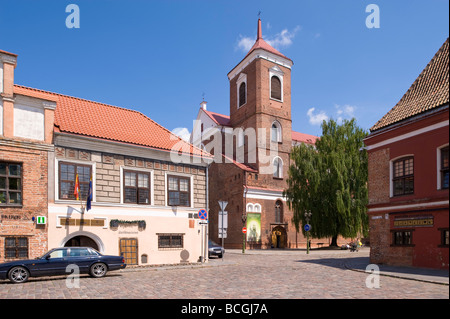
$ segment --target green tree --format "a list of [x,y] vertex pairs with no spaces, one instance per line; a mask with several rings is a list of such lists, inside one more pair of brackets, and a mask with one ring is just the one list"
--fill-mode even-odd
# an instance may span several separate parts
[[293,211],[293,222],[297,230],[306,223],[304,215],[305,211],[311,211],[312,215],[310,220],[311,228],[310,235],[315,238],[332,237],[331,246],[337,246],[337,237],[340,235],[353,238],[361,234],[365,236],[368,230],[368,218],[366,212],[366,207],[368,200],[367,181],[368,177],[367,164],[367,153],[365,149],[363,140],[368,134],[356,125],[355,119],[345,120],[340,126],[332,119],[327,122],[325,120],[322,125],[322,136],[317,141],[315,146],[304,144],[294,147],[291,153],[292,164],[288,170],[287,188],[284,192],[288,205]]

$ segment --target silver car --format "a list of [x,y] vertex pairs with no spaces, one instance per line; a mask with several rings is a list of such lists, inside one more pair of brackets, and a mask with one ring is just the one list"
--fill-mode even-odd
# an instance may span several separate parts
[[223,254],[225,253],[225,249],[221,246],[211,240],[208,240],[208,247],[209,245],[208,252],[208,258],[211,258],[211,256],[216,256],[220,258],[222,258]]

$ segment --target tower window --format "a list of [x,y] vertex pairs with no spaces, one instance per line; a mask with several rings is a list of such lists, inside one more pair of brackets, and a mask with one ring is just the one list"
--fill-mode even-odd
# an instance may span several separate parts
[[281,126],[280,123],[277,121],[276,121],[272,123],[271,132],[271,141],[274,142],[282,142]]
[[281,100],[281,83],[280,79],[276,76],[272,76],[271,79],[271,98],[279,100]]
[[273,177],[276,178],[282,179],[283,177],[283,163],[280,157],[275,157],[274,161],[273,162]]
[[240,107],[246,103],[246,83],[244,82],[242,82],[239,87],[239,107]]

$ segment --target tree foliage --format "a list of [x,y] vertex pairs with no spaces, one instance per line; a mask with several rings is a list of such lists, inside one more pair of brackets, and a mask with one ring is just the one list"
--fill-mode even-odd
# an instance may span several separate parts
[[310,221],[312,227],[310,233],[314,238],[332,237],[332,245],[337,245],[338,234],[348,238],[367,234],[368,226],[368,218],[366,212],[366,207],[368,200],[367,181],[368,177],[367,164],[367,152],[363,148],[364,144],[363,140],[368,134],[356,125],[355,119],[345,120],[340,126],[332,119],[322,124],[322,136],[317,141],[315,146],[304,144],[294,147],[291,153],[292,165],[289,167],[287,185],[284,195],[287,199],[288,205],[294,212],[292,221],[299,232],[300,224],[306,224],[304,211],[311,211],[312,215]]

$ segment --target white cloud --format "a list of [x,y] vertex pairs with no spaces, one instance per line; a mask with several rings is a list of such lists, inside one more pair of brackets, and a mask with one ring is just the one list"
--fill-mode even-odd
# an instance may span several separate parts
[[240,49],[245,52],[249,51],[252,47],[255,41],[255,39],[248,37],[243,37],[241,34],[237,46],[237,48]]
[[188,142],[189,142],[190,138],[190,133],[188,129],[186,128],[180,127],[172,130],[172,133],[178,136],[184,140]]
[[289,47],[293,43],[292,40],[300,29],[300,26],[296,26],[293,31],[289,31],[288,29],[284,29],[279,33],[272,37],[267,37],[266,42],[273,47],[277,49]]
[[356,109],[356,106],[352,106],[347,104],[342,106],[340,105],[335,104],[336,111],[337,117],[337,122],[341,124],[344,119],[350,119],[354,117],[355,117],[354,113]]
[[[292,31],[287,30],[289,29],[284,29],[279,33],[273,36],[267,36],[263,35],[263,37],[268,44],[277,49],[289,47],[293,43],[293,39],[297,33],[301,28],[300,26],[296,26]],[[247,53],[252,47],[256,40],[254,37],[246,37],[240,34],[236,49],[239,49]],[[272,27],[268,24],[268,30]]]
[[307,115],[309,118],[309,123],[313,125],[321,125],[324,120],[327,121],[328,121],[329,118],[324,111],[319,111],[315,114],[314,115],[315,107],[311,108],[307,111]]

